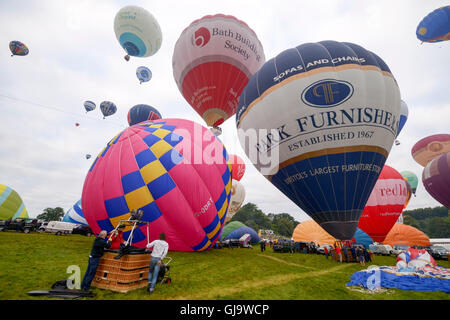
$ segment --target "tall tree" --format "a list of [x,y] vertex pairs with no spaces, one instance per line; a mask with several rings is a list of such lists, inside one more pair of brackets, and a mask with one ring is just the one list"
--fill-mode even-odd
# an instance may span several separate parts
[[51,221],[60,221],[64,215],[65,214],[63,208],[59,207],[55,207],[57,208],[48,208],[44,209],[43,213],[37,216],[37,218],[48,222]]

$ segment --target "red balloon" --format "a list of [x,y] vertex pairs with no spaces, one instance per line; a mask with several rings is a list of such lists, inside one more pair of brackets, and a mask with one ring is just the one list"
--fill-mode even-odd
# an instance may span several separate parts
[[245,172],[245,164],[243,160],[238,156],[230,153],[229,158],[229,163],[231,163],[232,167],[232,179],[239,181],[241,180]]
[[399,172],[390,166],[385,165],[382,170],[378,179],[367,202],[359,221],[359,228],[366,232],[375,242],[383,242],[387,235],[394,225],[402,212],[407,199],[408,194],[407,183]]
[[75,123],[76,126],[79,126],[79,123]]

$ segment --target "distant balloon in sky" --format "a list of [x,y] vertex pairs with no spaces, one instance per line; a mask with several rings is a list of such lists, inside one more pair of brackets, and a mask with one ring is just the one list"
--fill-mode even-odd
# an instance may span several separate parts
[[450,40],[450,6],[444,6],[437,9],[428,14],[419,24],[416,30],[416,34],[418,39],[424,42],[430,42],[430,43],[443,41]]
[[227,217],[225,221],[226,222],[230,221],[234,214],[239,210],[243,203],[245,199],[245,189],[243,185],[238,181],[233,179],[232,182],[232,186],[231,193],[230,202],[228,210]]
[[86,154],[86,159],[90,159],[91,157],[91,155],[90,154]]
[[150,81],[152,77],[152,73],[150,69],[144,66],[141,66],[137,68],[136,73],[137,78],[139,79],[140,83]]
[[121,8],[115,17],[114,24],[114,29],[117,40],[127,53],[128,58],[127,61],[129,60],[129,56],[142,57],[147,57],[153,55],[160,49],[162,41],[162,35],[160,27],[157,21],[152,14],[142,7],[134,6],[131,5]]
[[[133,209],[143,211],[142,221],[150,222],[148,237],[146,225],[141,225],[133,232],[133,245],[142,248],[149,242],[158,239],[160,233],[164,232],[171,251],[203,251],[212,248],[218,239],[224,224],[230,199],[232,182],[231,173],[231,165],[227,164],[228,154],[223,144],[205,127],[192,121],[180,119],[160,119],[153,121],[146,121],[127,128],[114,137],[97,157],[89,170],[84,183],[82,197],[83,213],[93,232],[97,233],[101,230],[112,231],[121,220],[128,220]],[[128,237],[130,230],[125,230],[124,238]]]
[[154,120],[161,119],[162,117],[158,110],[155,108],[151,106],[144,104],[139,104],[134,106],[128,111],[127,119],[130,127],[131,126],[141,122],[149,120]]
[[117,110],[117,109],[116,105],[112,102],[108,101],[103,101],[100,105],[100,109],[104,117],[103,117],[105,120],[105,117],[113,115]]
[[79,123],[75,123],[75,126],[79,127],[77,126],[81,125]]
[[412,194],[416,195],[416,191],[418,184],[418,178],[416,174],[410,171],[401,171],[400,173],[406,180],[410,186],[412,191]]
[[436,134],[424,138],[420,140],[412,147],[411,154],[415,161],[424,167],[433,159],[440,155],[445,153],[450,152],[450,134]]
[[437,157],[430,161],[424,169],[422,175],[422,181],[425,187],[425,188],[432,197],[443,205],[450,209],[450,151]]
[[9,43],[9,47],[12,54],[11,57],[15,55],[20,56],[26,56],[29,52],[29,50],[27,46],[21,42],[19,41],[12,41]]
[[19,218],[28,218],[28,213],[22,200],[18,193],[14,190],[6,185],[0,184],[0,220],[14,219]]
[[398,130],[397,135],[398,136],[403,128],[407,120],[409,111],[408,112],[408,107],[406,103],[402,100],[401,101],[401,105],[400,118]]
[[242,178],[245,172],[245,168],[246,168],[245,164],[241,157],[238,156],[234,154],[230,154],[229,158],[229,162],[232,166],[232,175],[234,180],[240,181]]
[[95,110],[96,106],[97,105],[93,102],[88,100],[84,102],[84,107],[86,111],[86,113],[91,111]]
[[265,60],[263,48],[254,31],[244,22],[230,15],[217,14],[215,15],[208,15],[192,22],[181,34],[175,45],[172,62],[174,78],[182,95],[191,106],[204,120],[208,126],[218,126],[235,114],[240,94],[250,78],[262,65]]
[[398,85],[388,66],[380,57],[356,44],[332,41],[322,41],[318,43],[306,43],[294,48],[286,50],[264,64],[250,80],[240,96],[236,119],[239,140],[249,159],[266,178],[309,215],[332,236],[340,240],[351,240],[356,230],[360,216],[382,169],[394,142],[400,119],[401,103]]
[[375,242],[382,242],[396,222],[403,210],[407,199],[407,183],[399,172],[390,166],[385,165],[374,187],[361,216],[359,222],[359,228],[368,234]]

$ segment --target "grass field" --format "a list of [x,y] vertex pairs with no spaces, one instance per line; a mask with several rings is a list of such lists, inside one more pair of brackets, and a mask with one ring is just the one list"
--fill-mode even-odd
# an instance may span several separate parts
[[[92,288],[97,300],[114,300],[118,299],[137,300],[149,299],[176,300],[217,300],[221,299],[238,300],[358,300],[362,299],[385,300],[450,300],[450,295],[442,292],[422,292],[395,290],[389,289],[378,293],[364,292],[345,286],[354,272],[367,268],[355,263],[340,263],[327,259],[322,255],[294,253],[274,253],[270,247],[263,254],[256,245],[253,249],[216,249],[205,252],[190,253],[182,252],[168,252],[173,259],[171,266],[172,284],[157,285],[156,292],[149,296],[144,288],[124,294]],[[30,297],[27,292],[35,290],[48,290],[54,282],[68,278],[67,268],[71,265],[79,265],[83,277],[87,265],[88,257],[94,238],[77,235],[56,236],[52,234],[0,232],[0,300],[49,299],[44,297]],[[395,257],[387,257],[375,256],[372,265],[395,265]],[[438,261],[439,265],[450,268],[449,261]]]

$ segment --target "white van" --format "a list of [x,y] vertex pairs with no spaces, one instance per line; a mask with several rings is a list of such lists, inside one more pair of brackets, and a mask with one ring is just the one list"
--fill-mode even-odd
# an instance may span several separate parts
[[77,224],[67,222],[57,221],[50,221],[45,228],[44,232],[54,233],[57,235],[65,234],[69,234],[72,233],[73,229],[76,225]]
[[370,245],[369,246],[369,250],[376,255],[390,255],[394,253],[394,251],[390,245],[376,244],[372,244]]

